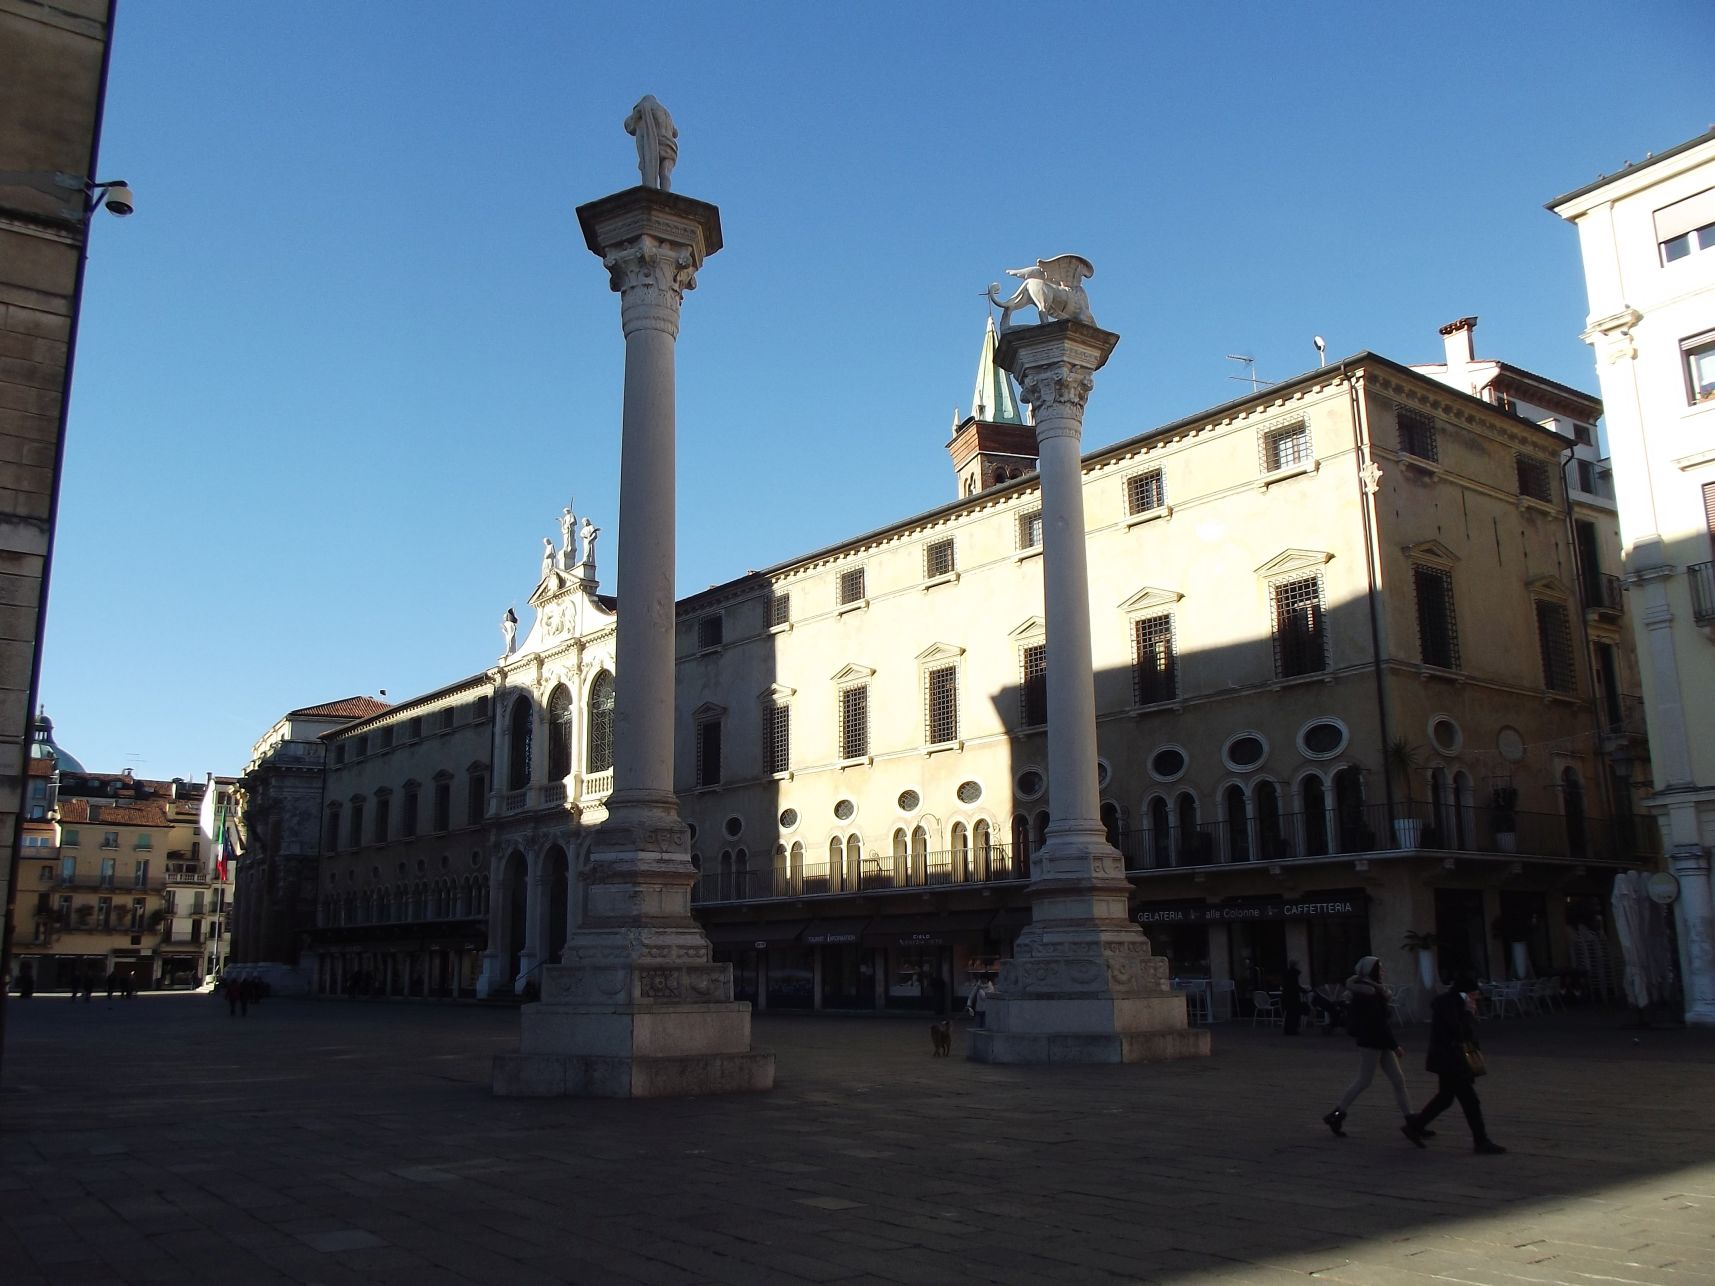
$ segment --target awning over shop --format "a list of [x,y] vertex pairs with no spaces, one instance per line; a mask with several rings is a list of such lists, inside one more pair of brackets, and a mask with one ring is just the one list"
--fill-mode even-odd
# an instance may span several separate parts
[[804,930],[799,941],[805,945],[839,945],[856,944],[863,940],[866,928],[872,923],[869,917],[847,919],[825,919],[813,920]]
[[980,944],[996,914],[990,909],[891,917],[876,917],[864,932],[863,943],[872,946],[896,946],[900,947]]
[[786,945],[796,941],[806,926],[805,920],[758,922],[753,921],[705,924],[704,930],[713,946],[747,946],[759,949],[772,945]]

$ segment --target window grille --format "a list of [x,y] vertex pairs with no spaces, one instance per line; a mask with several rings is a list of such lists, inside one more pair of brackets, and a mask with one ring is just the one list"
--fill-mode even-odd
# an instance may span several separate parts
[[434,828],[438,833],[450,830],[450,802],[451,790],[450,783],[441,782],[436,784],[434,792]]
[[1549,471],[1542,461],[1520,455],[1515,457],[1518,494],[1549,503],[1553,503],[1553,497]]
[[362,841],[363,824],[363,805],[354,803],[350,814],[348,838],[348,846],[352,848],[359,847]]
[[1264,472],[1276,472],[1309,464],[1313,461],[1311,437],[1307,423],[1301,422],[1272,430],[1264,434],[1262,440],[1262,463]]
[[721,646],[724,640],[724,617],[722,613],[717,612],[701,617],[697,623],[697,645],[699,650],[707,650]]
[[697,724],[695,782],[698,787],[712,786],[721,783],[722,720],[708,719]]
[[1399,450],[1403,453],[1431,461],[1438,461],[1437,427],[1433,416],[1418,411],[1399,408],[1396,413],[1398,432]]
[[374,816],[374,843],[385,843],[389,837],[390,809],[390,798],[383,796],[377,800],[377,806]]
[[953,742],[958,739],[957,679],[957,665],[946,665],[927,670],[925,677],[926,744],[935,745]]
[[440,713],[440,731],[446,731],[452,729],[454,725],[455,709],[450,706],[443,709]]
[[1174,700],[1177,695],[1177,671],[1172,614],[1161,614],[1139,619],[1133,623],[1134,643],[1134,702],[1139,706]]
[[613,731],[615,700],[615,687],[613,674],[604,670],[593,681],[589,695],[587,760],[586,771],[592,774],[606,772],[613,768]]
[[1043,528],[1042,511],[1038,509],[1018,515],[1017,543],[1019,549],[1028,549],[1040,547],[1043,542]]
[[478,773],[471,776],[468,783],[467,802],[467,824],[476,824],[481,822],[486,815],[487,799],[487,780],[484,774]]
[[1413,566],[1416,595],[1420,654],[1424,664],[1449,669],[1458,669],[1461,665],[1451,575],[1447,570],[1424,566]]
[[789,771],[790,755],[790,706],[772,702],[764,707],[763,730],[763,756],[767,771],[772,774],[780,774]]
[[949,575],[955,570],[955,551],[953,539],[948,538],[930,542],[925,549],[925,559],[924,574],[927,580]]
[[790,622],[790,592],[775,592],[770,596],[769,607],[769,622],[771,627],[784,625]]
[[867,684],[857,684],[840,689],[839,728],[840,756],[843,760],[861,758],[869,755],[869,690]]
[[548,705],[548,777],[551,782],[560,782],[571,772],[572,748],[575,731],[576,716],[570,692],[563,684],[557,684],[550,695]]
[[1162,470],[1156,469],[1132,475],[1125,480],[1128,515],[1136,515],[1162,508],[1165,504],[1165,491]]
[[1571,693],[1577,690],[1569,616],[1566,606],[1562,603],[1539,600],[1535,604],[1538,639],[1543,671],[1544,687],[1550,691]]
[[865,568],[859,567],[840,572],[838,579],[838,604],[842,606],[859,602],[865,598]]
[[422,718],[419,716],[412,718],[407,725],[408,729],[408,738],[412,740],[420,739],[422,732]]
[[1024,726],[1044,725],[1047,721],[1046,651],[1045,644],[1026,645],[1021,651],[1021,716]]
[[1326,671],[1327,664],[1322,583],[1319,575],[1275,583],[1270,588],[1273,613],[1275,668],[1277,677],[1283,678]]
[[1715,332],[1710,332],[1682,341],[1681,350],[1688,404],[1695,405],[1715,400]]

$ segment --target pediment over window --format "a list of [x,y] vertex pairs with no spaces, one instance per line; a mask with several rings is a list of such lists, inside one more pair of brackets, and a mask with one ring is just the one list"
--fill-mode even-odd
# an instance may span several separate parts
[[727,712],[727,707],[711,702],[705,702],[696,708],[692,713],[693,722],[701,722],[724,718]]
[[1532,594],[1569,600],[1571,596],[1567,587],[1559,578],[1551,575],[1541,575],[1527,579],[1526,587]]
[[1126,612],[1169,607],[1180,601],[1184,597],[1181,593],[1173,590],[1153,587],[1144,587],[1118,605],[1121,610]]
[[1255,574],[1261,577],[1269,578],[1296,573],[1317,571],[1334,557],[1332,553],[1322,551],[1294,548],[1288,548],[1256,569]]
[[872,668],[853,663],[847,665],[832,675],[832,682],[842,684],[865,681],[873,677],[876,671]]
[[1441,541],[1433,539],[1401,547],[1409,560],[1448,565],[1456,564],[1460,557]]
[[433,779],[437,782],[442,782],[451,781],[454,775],[450,770],[442,769],[435,773]]
[[942,643],[935,643],[917,655],[915,659],[919,664],[929,664],[939,662],[955,661],[964,655],[965,649],[952,644]]
[[1030,617],[1009,632],[1009,638],[1020,639],[1043,635],[1045,631],[1045,625],[1042,617]]
[[474,761],[468,765],[466,771],[471,774],[488,771],[489,766],[485,761]]
[[796,694],[796,689],[787,686],[776,682],[758,694],[758,701],[765,703],[782,703],[787,701]]

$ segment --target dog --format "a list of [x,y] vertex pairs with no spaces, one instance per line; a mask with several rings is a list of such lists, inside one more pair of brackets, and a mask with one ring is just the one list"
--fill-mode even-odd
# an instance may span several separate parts
[[932,1057],[950,1056],[951,1046],[950,1021],[944,1020],[931,1025],[930,1030],[932,1046]]

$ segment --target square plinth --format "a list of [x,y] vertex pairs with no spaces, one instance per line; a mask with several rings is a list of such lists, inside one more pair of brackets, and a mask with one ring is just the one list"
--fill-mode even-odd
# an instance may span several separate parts
[[1210,1052],[1210,1034],[1206,1029],[1176,1029],[1122,1033],[1084,1032],[1003,1032],[977,1028],[970,1032],[967,1056],[973,1062],[1000,1064],[1115,1064],[1163,1061],[1207,1056]]
[[774,1087],[774,1059],[772,1054],[749,1052],[675,1057],[637,1058],[519,1053],[495,1056],[493,1071],[493,1094],[503,1097],[557,1097],[568,1096],[624,1098],[675,1097],[769,1091]]

